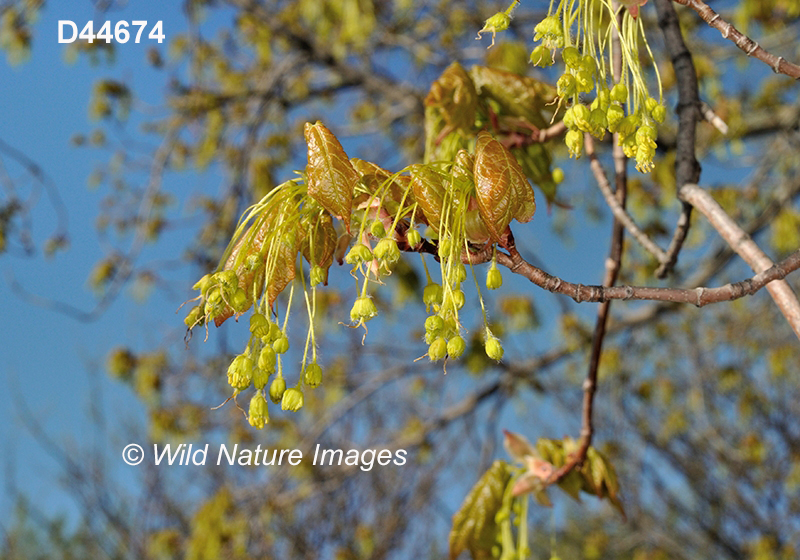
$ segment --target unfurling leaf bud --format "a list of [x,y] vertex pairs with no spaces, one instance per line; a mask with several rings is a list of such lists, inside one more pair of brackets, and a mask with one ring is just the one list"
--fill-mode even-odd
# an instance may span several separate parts
[[283,395],[286,390],[286,385],[285,381],[283,377],[276,377],[272,382],[269,389],[269,393],[270,399],[273,403],[277,404],[281,402]]
[[321,384],[322,380],[322,368],[316,363],[311,363],[306,366],[304,370],[304,380],[305,384],[313,388],[317,387]]
[[286,410],[294,412],[302,408],[304,401],[304,396],[302,391],[298,388],[292,387],[284,391],[281,401],[281,406],[282,410]]
[[447,352],[450,358],[455,359],[459,358],[462,355],[466,348],[466,343],[462,336],[456,335],[449,340],[447,344]]
[[251,398],[249,409],[248,420],[251,426],[261,429],[269,422],[267,402],[260,390]]
[[442,337],[438,337],[430,344],[428,352],[429,359],[433,362],[438,361],[444,358],[447,352],[447,344],[446,340]]

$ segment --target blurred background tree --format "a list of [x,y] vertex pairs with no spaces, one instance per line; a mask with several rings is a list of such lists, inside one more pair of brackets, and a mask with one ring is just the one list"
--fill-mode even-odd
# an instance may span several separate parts
[[[501,448],[503,427],[532,439],[580,434],[582,385],[590,359],[597,304],[577,303],[505,273],[504,292],[487,300],[494,329],[507,340],[503,362],[490,362],[475,339],[462,360],[447,367],[412,360],[424,352],[421,295],[425,275],[414,259],[403,260],[378,304],[382,314],[362,348],[361,335],[337,325],[347,315],[353,290],[340,269],[320,304],[325,323],[318,337],[326,377],[298,413],[273,413],[266,430],[251,430],[235,405],[209,410],[229,395],[224,373],[247,327],[228,323],[203,344],[197,335],[186,349],[179,318],[161,345],[133,350],[122,335],[107,356],[107,371],[141,401],[148,415],[143,443],[224,442],[275,449],[352,448],[407,449],[410,460],[403,467],[343,468],[210,467],[181,471],[141,464],[134,481],[121,485],[105,471],[137,429],[119,424],[99,430],[113,451],[85,449],[94,459],[80,462],[21,405],[29,431],[59,462],[81,513],[76,525],[39,513],[36,504],[19,497],[16,516],[4,525],[2,558],[445,558],[452,517],[472,486],[497,458],[509,459]],[[188,298],[191,282],[216,266],[242,212],[306,163],[302,124],[322,119],[353,155],[393,170],[424,158],[424,98],[449,63],[477,64],[554,83],[557,73],[528,65],[533,27],[544,18],[546,6],[524,1],[492,50],[472,39],[485,20],[506,5],[457,1],[188,1],[182,4],[186,27],[147,51],[146,62],[166,74],[169,86],[158,108],[143,104],[134,85],[111,77],[97,81],[89,105],[97,127],[75,135],[75,144],[110,154],[90,179],[102,194],[96,225],[108,252],[88,274],[98,304],[89,311],[43,302],[86,322],[101,316],[129,285],[141,296],[157,291],[175,307]],[[580,505],[552,491],[553,510],[532,504],[528,517],[534,558],[795,558],[800,537],[800,389],[798,340],[766,293],[702,309],[664,302],[613,305],[598,374],[594,443],[616,468],[627,521],[606,503],[585,496]],[[699,122],[695,150],[704,170],[701,181],[732,218],[777,261],[800,246],[800,112],[796,81],[750,59],[688,9],[674,5],[697,74],[702,107],[728,127]],[[556,194],[537,190],[541,210],[531,224],[513,226],[521,253],[553,274],[575,282],[600,284],[612,218],[584,160],[570,161],[560,139],[547,145],[567,176]],[[667,280],[654,277],[658,262],[633,241],[625,242],[619,283],[687,287],[721,285],[753,274],[697,212],[684,250]],[[632,171],[627,183],[629,212],[645,233],[666,248],[680,211],[674,165],[681,136],[672,114],[659,129],[659,151],[649,176]],[[709,2],[724,18],[786,60],[800,60],[797,0]],[[24,61],[30,41],[40,40],[35,13],[49,8],[42,2],[0,2],[0,43],[11,62]],[[662,38],[667,0],[640,9],[664,81],[668,109],[677,106],[680,82]],[[15,189],[5,189],[0,215],[1,245],[28,246],[29,203]],[[220,188],[191,196],[170,188],[169,176],[180,173],[212,174]],[[188,231],[186,246],[167,246],[171,261],[140,258],[172,230]],[[117,45],[74,43],[67,56],[112,59]],[[2,159],[15,158],[37,182],[39,166],[0,143]],[[610,137],[596,146],[607,169],[613,168]],[[116,2],[96,2],[101,18],[116,18]],[[67,232],[59,226],[49,247],[66,247]],[[466,320],[470,332],[481,332],[477,313]]]

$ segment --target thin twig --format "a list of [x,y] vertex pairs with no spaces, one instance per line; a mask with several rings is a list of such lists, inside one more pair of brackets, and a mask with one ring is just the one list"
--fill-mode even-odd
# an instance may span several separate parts
[[[692,57],[683,39],[678,18],[671,0],[656,0],[655,4],[658,14],[658,22],[665,36],[665,45],[670,56],[676,77],[679,98],[676,110],[679,121],[676,149],[676,184],[680,186],[689,183],[698,183],[700,176],[700,165],[696,158],[695,149],[696,123],[700,117],[699,112],[700,103],[696,73]],[[656,270],[657,278],[665,278],[674,267],[690,227],[691,205],[683,201],[681,214],[676,225],[672,240],[667,250],[667,261]]]
[[796,79],[800,79],[800,66],[787,61],[781,56],[777,56],[767,51],[757,43],[739,31],[731,24],[722,19],[720,15],[701,0],[673,0],[678,3],[692,8],[708,25],[720,31],[723,37],[730,40],[749,56],[753,57],[765,63],[776,73],[780,73]]
[[[757,273],[767,270],[774,265],[771,259],[763,252],[746,232],[734,222],[710,194],[696,185],[688,184],[681,187],[680,194],[683,199],[689,202],[707,218],[710,223],[735,252]],[[800,340],[800,303],[786,280],[778,280],[766,286],[773,299]]]
[[588,133],[585,137],[585,150],[590,162],[590,166],[599,187],[616,220],[620,222],[631,235],[642,247],[656,258],[661,265],[668,261],[665,251],[654,242],[635,222],[612,191],[610,182],[597,156],[593,139]]

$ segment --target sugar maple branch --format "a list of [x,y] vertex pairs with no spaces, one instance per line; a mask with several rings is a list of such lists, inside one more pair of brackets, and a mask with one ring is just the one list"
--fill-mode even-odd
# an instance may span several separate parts
[[[697,185],[689,184],[683,186],[680,190],[680,194],[683,199],[689,202],[707,218],[711,224],[736,253],[757,273],[767,270],[774,265],[772,260],[763,252],[746,232],[734,222],[716,201],[704,190]],[[784,280],[776,280],[766,287],[776,304],[789,323],[796,335],[800,338],[800,304],[788,283]]]
[[[671,0],[656,0],[655,4],[658,15],[658,22],[664,34],[666,47],[672,62],[676,78],[678,93],[678,104],[676,110],[679,122],[676,146],[676,185],[699,182],[701,168],[695,154],[696,125],[699,118],[700,101],[696,73],[692,57],[683,39],[679,21]],[[656,270],[656,277],[665,278],[674,266],[687,235],[690,225],[691,205],[682,200],[682,210],[675,228],[672,240],[667,250],[667,260]]]
[[710,304],[738,299],[755,293],[772,281],[782,279],[800,267],[800,249],[794,252],[781,262],[754,276],[735,283],[731,283],[718,287],[698,287],[689,289],[639,286],[615,286],[609,287],[571,283],[548,273],[526,261],[520,254],[511,238],[506,248],[509,252],[497,251],[497,262],[506,267],[512,272],[523,276],[538,286],[551,292],[566,295],[578,302],[599,302],[616,299],[625,300],[642,300],[663,301],[677,303],[689,303],[701,308]]
[[776,73],[780,73],[796,79],[800,79],[800,66],[792,63],[767,51],[756,42],[736,29],[733,25],[721,18],[720,14],[716,12],[701,0],[673,0],[678,3],[692,8],[708,25],[718,30],[724,38],[728,39],[748,55],[765,63]]
[[586,133],[585,138],[585,150],[590,162],[590,166],[600,190],[613,214],[615,219],[620,222],[638,243],[662,264],[667,262],[667,255],[635,222],[612,192],[610,182],[597,156],[593,138]]

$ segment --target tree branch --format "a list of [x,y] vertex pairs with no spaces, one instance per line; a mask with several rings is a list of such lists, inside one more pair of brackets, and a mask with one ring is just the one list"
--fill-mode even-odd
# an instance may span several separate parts
[[[679,99],[676,110],[679,121],[679,125],[676,146],[677,150],[675,167],[676,173],[676,183],[679,187],[687,183],[695,183],[699,182],[701,167],[695,156],[696,123],[701,117],[699,113],[700,103],[696,72],[691,54],[685,44],[682,35],[678,18],[671,0],[655,0],[658,17],[658,21],[665,37],[665,45],[671,58],[676,78]],[[691,205],[683,201],[682,211],[677,223],[672,240],[667,250],[667,261],[655,271],[658,278],[665,278],[674,266],[689,230],[690,225]]]
[[701,0],[673,0],[678,3],[692,8],[708,25],[720,31],[723,37],[730,40],[749,56],[753,57],[765,63],[776,73],[780,73],[796,79],[800,79],[800,66],[787,61],[782,57],[771,54],[750,38],[739,31],[731,24],[722,19],[720,15]]
[[[680,197],[689,202],[706,217],[711,224],[736,253],[757,273],[770,269],[774,264],[770,258],[761,250],[747,233],[733,221],[717,202],[704,190],[695,184],[686,184],[680,190]],[[800,303],[786,280],[778,280],[765,286],[778,307],[789,323],[796,335],[800,340]]]
[[586,133],[585,138],[585,150],[590,162],[590,166],[601,192],[614,216],[615,220],[619,222],[644,249],[650,253],[662,264],[668,262],[667,254],[643,231],[639,227],[612,191],[610,182],[595,152],[594,139]]
[[[663,301],[675,303],[691,303],[698,307],[738,299],[755,293],[772,281],[782,279],[800,267],[800,248],[781,262],[751,277],[738,282],[714,288],[698,287],[692,289],[637,286],[613,286],[609,287],[575,284],[554,276],[527,262],[519,253],[511,237],[507,247],[508,253],[497,251],[497,262],[508,268],[514,273],[522,275],[536,285],[551,292],[566,295],[578,302],[600,302],[617,299],[626,300],[644,300]],[[472,260],[473,264],[484,261]]]

